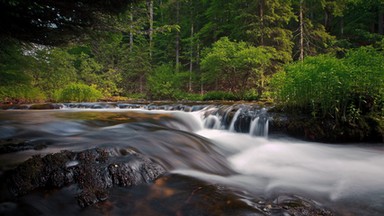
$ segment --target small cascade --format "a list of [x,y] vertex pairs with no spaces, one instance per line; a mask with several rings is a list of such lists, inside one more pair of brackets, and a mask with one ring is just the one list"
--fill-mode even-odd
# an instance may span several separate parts
[[267,114],[267,110],[264,108],[261,109],[258,107],[250,105],[241,105],[240,108],[237,104],[232,106],[210,107],[202,110],[203,114],[204,127],[212,129],[223,129],[227,130],[231,132],[243,133],[247,133],[252,136],[268,137],[269,118]]
[[253,120],[252,120],[250,128],[249,134],[252,135],[256,134],[255,131],[260,129],[258,128],[257,128],[259,124],[259,117],[257,117]]
[[268,132],[269,122],[268,118],[261,117],[257,117],[253,120],[252,120],[249,133],[252,136],[259,136],[268,137]]
[[263,136],[266,137],[268,137],[269,131],[269,119],[267,119],[264,127],[264,132]]
[[214,115],[210,115],[207,117],[206,118],[204,122],[204,127],[207,128],[216,129],[220,129],[221,127],[221,122],[218,116]]
[[267,109],[263,108],[251,122],[251,124],[249,134],[252,136],[260,136],[267,137],[268,135],[269,120],[267,114],[266,110]]
[[234,115],[231,121],[230,128],[229,126],[229,131],[234,132],[235,132],[235,124],[238,119],[239,116],[242,110],[243,109],[239,108]]
[[[252,136],[259,136],[268,137],[268,132],[269,118],[267,114],[267,110],[256,105],[245,104],[225,105],[195,105],[173,104],[160,104],[152,103],[148,104],[142,103],[129,103],[109,102],[81,103],[43,104],[35,104],[23,106],[14,106],[6,107],[6,109],[61,109],[68,110],[72,109],[87,110],[128,110],[144,110],[157,112],[168,111],[180,111],[199,114],[194,118],[199,120],[200,125],[196,128],[203,127],[211,129],[226,130],[231,132],[242,133],[247,133]],[[190,126],[192,122],[186,119]],[[185,117],[180,117],[181,119],[185,119]]]

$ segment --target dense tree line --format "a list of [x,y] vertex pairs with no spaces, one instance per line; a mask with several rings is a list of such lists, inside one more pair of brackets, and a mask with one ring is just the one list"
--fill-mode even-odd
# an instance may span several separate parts
[[[84,84],[92,89],[92,94],[105,98],[120,96],[129,97],[142,97],[152,99],[201,99],[201,94],[220,95],[227,93],[234,99],[253,99],[270,96],[270,78],[295,61],[304,61],[311,56],[326,54],[342,59],[350,50],[364,46],[376,47],[375,52],[382,53],[384,26],[384,2],[380,0],[261,0],[254,1],[236,0],[165,0],[117,1],[116,5],[112,5],[106,1],[54,1],[35,1],[1,0],[2,30],[0,37],[0,101],[21,100],[25,101],[42,100],[65,100],[62,94],[70,89],[84,88]],[[5,21],[11,17],[19,17],[15,20]]]

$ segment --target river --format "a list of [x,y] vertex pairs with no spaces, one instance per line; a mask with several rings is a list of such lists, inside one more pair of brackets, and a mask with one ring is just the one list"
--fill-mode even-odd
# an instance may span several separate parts
[[[137,106],[92,109],[81,107],[71,108],[67,105],[61,109],[43,110],[0,110],[0,135],[1,145],[5,146],[11,143],[20,143],[23,147],[16,150],[4,149],[0,155],[0,176],[9,170],[36,154],[44,155],[65,150],[78,151],[98,147],[134,150],[148,156],[166,168],[167,174],[152,185],[143,185],[132,188],[112,188],[110,199],[97,207],[80,208],[71,196],[76,189],[69,187],[54,191],[37,191],[12,201],[0,196],[0,215],[146,215],[229,215],[275,215],[270,211],[260,210],[261,202],[278,202],[279,198],[292,195],[310,200],[323,207],[329,209],[336,215],[384,215],[384,148],[380,145],[361,143],[343,145],[307,142],[276,134],[268,134],[268,120],[261,124],[261,115],[250,120],[247,132],[241,131],[234,121],[223,123],[223,118],[215,108],[203,107],[194,108],[189,107],[183,111],[150,109]],[[238,204],[226,210],[225,206],[230,202]],[[226,203],[219,205],[221,197],[225,197]],[[232,113],[232,118],[239,118],[239,113]],[[257,209],[261,214],[252,213],[251,208]],[[187,209],[185,203],[195,203]],[[259,114],[265,112],[260,108]]]

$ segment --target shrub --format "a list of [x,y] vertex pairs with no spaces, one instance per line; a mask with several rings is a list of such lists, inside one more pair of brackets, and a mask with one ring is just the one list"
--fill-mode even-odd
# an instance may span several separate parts
[[331,117],[339,121],[347,121],[355,119],[361,114],[369,112],[381,110],[384,96],[384,54],[369,47],[364,47],[358,49],[349,51],[344,59],[339,59],[333,56],[327,55],[306,58],[303,62],[299,62],[288,65],[284,71],[274,75],[270,83],[275,100],[281,103],[286,107],[300,111],[310,112],[313,117]]
[[153,72],[148,78],[149,97],[153,99],[177,99],[177,97],[181,92],[181,87],[183,83],[182,81],[185,80],[188,75],[187,73],[180,72],[176,72],[172,66],[168,65],[163,65],[156,68]]
[[260,96],[256,89],[250,89],[246,91],[243,94],[241,99],[247,101],[255,101],[260,99]]
[[222,90],[231,89],[235,91],[239,91],[250,86],[254,87],[255,86],[263,88],[264,80],[266,76],[267,68],[271,68],[272,60],[276,58],[276,51],[274,48],[263,46],[255,47],[243,42],[230,41],[227,37],[222,37],[212,45],[212,48],[203,50],[201,62],[202,76],[202,80],[205,85],[214,86],[216,90]]
[[96,101],[102,97],[102,94],[95,87],[86,85],[84,84],[76,83],[72,83],[74,84],[70,84],[61,90],[55,93],[55,96],[57,101],[68,102],[92,102]]
[[43,101],[46,99],[44,94],[38,89],[30,86],[28,85],[14,85],[10,86],[0,86],[0,102],[15,102],[22,103],[39,102]]
[[232,93],[231,92],[217,91],[210,91],[212,92],[208,92],[202,96],[204,101],[213,100],[238,100],[239,98]]
[[181,93],[177,95],[177,99],[179,100],[196,101],[201,101],[203,100],[203,96],[200,94],[191,93],[179,92]]

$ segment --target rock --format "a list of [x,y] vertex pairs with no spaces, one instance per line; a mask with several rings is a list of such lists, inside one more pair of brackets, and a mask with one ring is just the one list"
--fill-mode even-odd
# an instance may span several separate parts
[[23,195],[35,189],[40,188],[44,188],[63,187],[64,185],[72,183],[74,174],[72,170],[66,168],[65,164],[68,160],[72,160],[75,156],[75,153],[67,151],[62,151],[64,152],[54,154],[50,154],[44,157],[40,157],[39,155],[34,156],[20,165],[15,169],[11,172],[8,183],[9,183],[10,189],[16,196]]
[[61,104],[54,104],[50,103],[46,103],[44,104],[32,104],[29,108],[29,109],[34,110],[38,110],[55,109],[59,109],[63,108],[63,105]]
[[29,150],[42,150],[46,148],[47,148],[47,146],[51,144],[51,140],[36,140],[32,141],[25,139],[18,139],[11,138],[7,139],[0,139],[0,154],[4,154],[14,152]]
[[295,195],[280,195],[270,204],[271,208],[268,212],[272,212],[277,215],[300,215],[304,216],[306,215],[310,216],[314,215],[323,216],[330,216],[334,215],[331,211],[321,206],[321,205],[314,201],[306,198]]
[[118,186],[127,187],[145,183],[150,183],[165,172],[164,168],[143,155],[132,151],[124,151],[126,154],[119,154],[111,149],[96,148],[80,152],[63,151],[59,153],[51,154],[42,157],[38,155],[31,158],[20,165],[9,173],[9,179],[7,183],[12,193],[18,196],[26,194],[36,189],[48,189],[61,188],[72,184],[76,184],[81,192],[76,197],[78,202],[81,207],[85,207],[108,199],[109,194],[108,189],[114,186]]
[[271,117],[269,130],[270,134],[280,133],[289,135],[301,139],[318,142],[333,143],[344,143],[367,142],[379,143],[384,141],[384,122],[381,117],[363,116],[357,120],[354,124],[350,122],[337,121],[331,118],[317,118],[315,119],[308,115],[283,114],[281,113],[270,113]]

